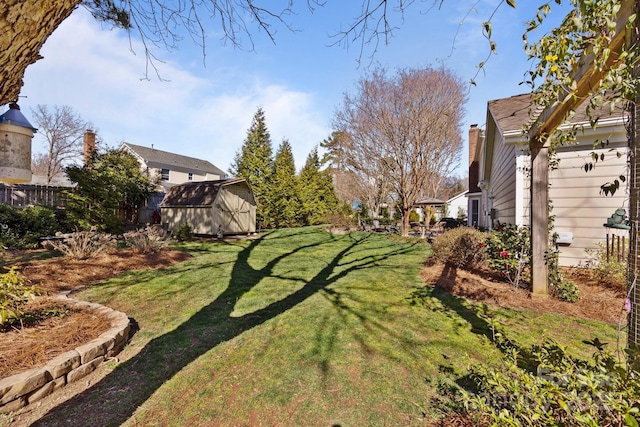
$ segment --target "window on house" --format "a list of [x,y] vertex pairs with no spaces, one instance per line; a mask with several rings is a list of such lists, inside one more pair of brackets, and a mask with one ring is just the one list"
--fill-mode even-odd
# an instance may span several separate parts
[[471,201],[471,225],[474,226],[478,226],[479,224],[479,200],[475,199]]
[[161,180],[169,180],[170,169],[164,168],[161,171]]
[[193,179],[193,173],[189,172],[188,175],[188,181],[192,181]]

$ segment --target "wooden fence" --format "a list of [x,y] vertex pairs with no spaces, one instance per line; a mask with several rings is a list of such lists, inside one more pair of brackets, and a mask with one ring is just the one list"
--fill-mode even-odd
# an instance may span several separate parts
[[[64,208],[66,204],[63,192],[71,189],[67,187],[52,186],[28,184],[20,184],[8,185],[0,183],[0,204],[8,204],[17,208],[24,208],[31,205],[37,205],[55,208],[60,207]],[[159,215],[160,210],[159,206],[165,194],[157,192],[152,194],[139,209],[134,209],[120,210],[119,215],[125,224],[137,225],[138,224],[152,224],[155,222],[154,217],[154,211]]]
[[11,205],[15,207],[22,208],[32,205],[39,205],[51,207],[64,207],[65,204],[62,192],[69,189],[68,187],[63,187],[27,184],[18,184],[12,185],[0,184],[0,203]]

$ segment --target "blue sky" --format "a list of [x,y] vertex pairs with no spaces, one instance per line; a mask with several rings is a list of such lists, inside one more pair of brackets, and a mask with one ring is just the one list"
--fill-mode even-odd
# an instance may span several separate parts
[[[326,6],[311,12],[299,1],[295,14],[287,18],[295,32],[276,25],[275,44],[262,32],[253,32],[254,50],[245,37],[243,50],[220,41],[220,30],[212,25],[208,32],[206,59],[199,48],[186,38],[173,53],[158,49],[154,52],[164,61],[157,64],[162,81],[151,70],[146,80],[144,51],[138,39],[130,41],[125,31],[112,29],[97,22],[82,8],[77,9],[49,38],[40,54],[45,58],[28,67],[19,103],[23,113],[31,120],[31,109],[38,104],[70,106],[94,127],[107,146],[117,147],[124,141],[208,160],[226,171],[241,146],[258,106],[263,107],[275,151],[284,137],[291,143],[298,170],[302,167],[309,152],[332,132],[331,123],[335,109],[340,106],[345,92],[353,92],[357,80],[363,76],[372,62],[393,70],[400,67],[445,66],[454,72],[466,83],[477,74],[477,66],[488,55],[488,44],[481,31],[481,23],[487,20],[500,1],[494,0],[445,0],[440,8],[438,0],[416,1],[403,16],[391,12],[392,24],[397,27],[388,45],[380,44],[376,50],[366,45],[361,55],[359,41],[352,42],[349,47],[331,46],[337,40],[331,36],[350,23],[360,10],[361,2],[329,0]],[[523,23],[533,17],[538,2],[520,0],[515,10],[503,4],[493,18],[493,32],[498,54],[493,56],[470,89],[462,132],[466,142],[469,124],[485,125],[487,101],[526,92],[528,88],[519,84],[529,66],[522,45]],[[456,175],[466,175],[467,150],[465,146]],[[44,152],[41,136],[35,135],[33,152]],[[553,14],[559,17],[567,13],[554,10]]]

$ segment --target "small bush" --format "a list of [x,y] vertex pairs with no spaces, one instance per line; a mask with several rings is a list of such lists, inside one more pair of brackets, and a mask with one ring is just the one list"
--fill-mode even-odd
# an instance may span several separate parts
[[340,212],[337,213],[333,213],[329,215],[327,219],[330,224],[336,228],[349,228],[355,226],[357,222],[356,218],[350,215]]
[[530,235],[528,227],[506,224],[500,224],[490,233],[489,237],[485,240],[485,244],[489,267],[502,273],[509,282],[516,287],[523,287],[524,274],[530,263]]
[[186,222],[180,224],[173,234],[173,237],[180,242],[189,241],[193,239],[193,231],[191,226]]
[[6,325],[16,321],[20,320],[23,315],[23,306],[29,301],[35,298],[40,292],[36,287],[26,285],[22,276],[17,272],[16,267],[11,267],[8,272],[0,275],[0,325]]
[[631,367],[619,364],[617,359],[597,338],[584,343],[594,346],[596,350],[590,360],[578,360],[569,356],[565,348],[549,340],[542,345],[518,351],[514,348],[506,351],[502,366],[495,368],[479,366],[473,368],[471,376],[479,391],[474,395],[463,391],[463,400],[469,419],[476,418],[476,425],[525,426],[531,425],[544,426],[637,426],[640,419],[640,386],[638,375]]
[[5,247],[13,249],[29,249],[36,248],[39,244],[40,238],[44,236],[51,236],[58,232],[65,232],[69,230],[67,221],[63,211],[41,206],[29,206],[23,209],[19,209],[10,205],[4,204],[0,204],[0,243]]
[[127,245],[137,252],[142,253],[150,253],[158,251],[167,246],[166,233],[160,226],[148,226],[144,228],[145,229],[128,232],[124,234],[124,238]]
[[[591,275],[599,282],[610,287],[624,291],[626,290],[627,280],[627,259],[619,261],[616,256],[611,256],[607,260],[607,252],[603,243],[598,243],[596,249],[585,249],[588,259],[587,266]],[[628,246],[625,252],[628,253]]]
[[44,248],[53,249],[59,251],[65,256],[74,259],[86,259],[94,257],[104,253],[108,253],[116,249],[117,240],[110,234],[98,232],[93,229],[91,230],[79,231],[65,235],[61,240],[50,240],[43,243]]
[[437,236],[433,241],[432,246],[435,258],[444,263],[448,263],[461,268],[470,268],[483,261],[485,257],[485,251],[482,249],[486,234],[470,227],[459,227],[447,231],[442,234]]
[[551,295],[556,298],[563,301],[571,302],[575,302],[579,301],[581,297],[581,293],[579,287],[574,283],[568,280],[562,275],[560,279],[550,283],[550,287]]

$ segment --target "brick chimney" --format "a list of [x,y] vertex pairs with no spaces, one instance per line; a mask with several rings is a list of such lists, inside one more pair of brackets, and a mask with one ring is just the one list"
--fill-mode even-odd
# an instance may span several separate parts
[[476,124],[471,124],[469,131],[469,192],[474,193],[482,191],[478,188],[479,174],[479,164],[478,159],[475,158],[477,145],[480,143],[482,133]]
[[95,149],[96,137],[95,132],[90,129],[87,129],[84,135],[84,160],[85,164],[87,163],[89,158],[91,154]]

